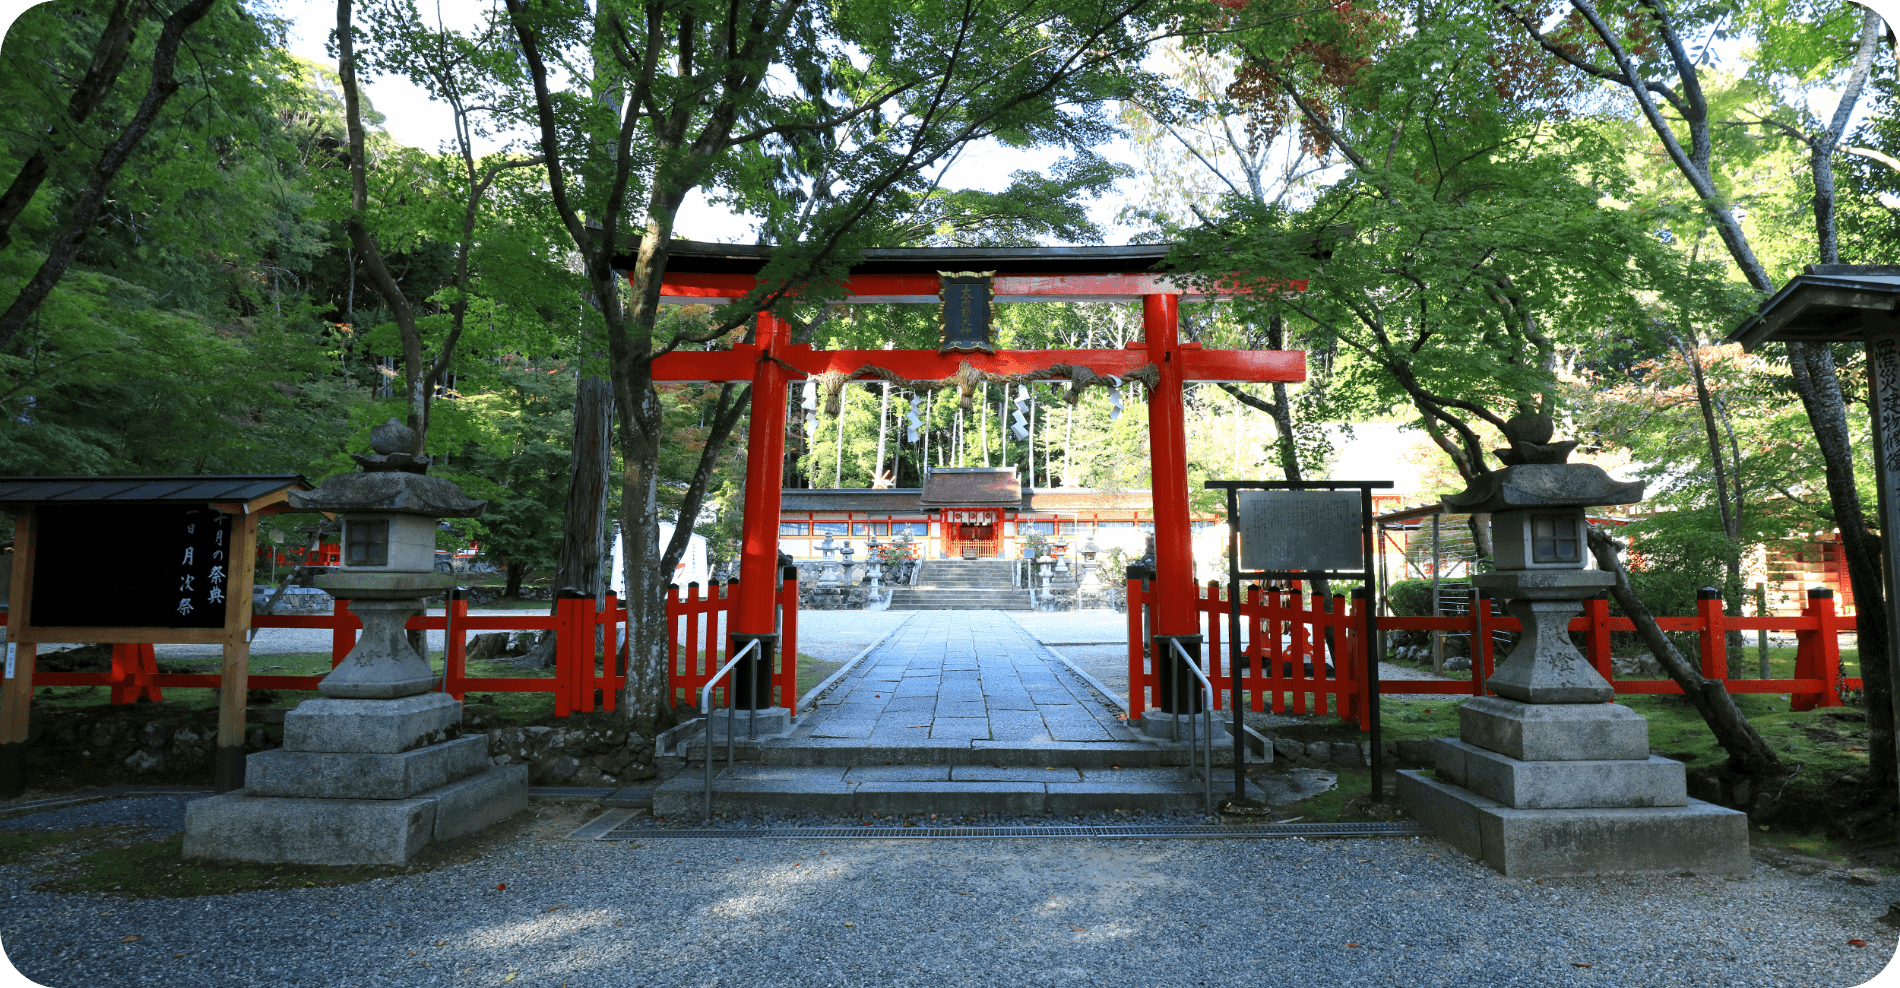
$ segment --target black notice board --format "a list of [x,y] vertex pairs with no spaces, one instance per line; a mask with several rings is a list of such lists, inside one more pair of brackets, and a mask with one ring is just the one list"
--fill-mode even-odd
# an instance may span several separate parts
[[33,627],[162,628],[223,628],[227,620],[232,517],[202,504],[96,504],[42,505],[38,509],[30,620]]

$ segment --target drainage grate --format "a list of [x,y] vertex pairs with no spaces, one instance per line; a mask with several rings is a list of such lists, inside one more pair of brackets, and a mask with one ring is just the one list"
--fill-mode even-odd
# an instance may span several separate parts
[[662,838],[761,839],[1006,839],[1031,838],[1140,839],[1219,839],[1279,837],[1425,836],[1431,831],[1414,822],[1365,823],[1298,823],[1246,826],[1190,825],[955,827],[716,828],[688,829],[641,828],[616,829],[593,839],[606,840]]

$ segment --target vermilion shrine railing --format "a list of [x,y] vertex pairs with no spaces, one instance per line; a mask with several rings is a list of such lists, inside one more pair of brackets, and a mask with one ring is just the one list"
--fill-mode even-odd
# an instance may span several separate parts
[[[739,580],[712,583],[701,596],[697,584],[689,584],[684,598],[675,585],[668,600],[670,693],[674,707],[699,707],[699,691],[725,660],[727,623],[739,598]],[[796,679],[798,581],[788,575],[778,596],[780,634],[777,663],[770,680],[776,689],[774,705],[795,711],[798,699]],[[727,705],[726,684],[715,687],[715,707]]]
[[[1341,596],[1332,597],[1330,613],[1296,590],[1265,593],[1251,586],[1241,601],[1242,626],[1251,628],[1238,673],[1252,711],[1334,713],[1369,730],[1371,721],[1361,615]],[[1702,676],[1721,681],[1730,693],[1788,693],[1792,710],[1841,705],[1840,690],[1863,688],[1860,677],[1841,677],[1838,637],[1844,623],[1835,611],[1831,594],[1811,596],[1801,615],[1794,617],[1733,617],[1723,614],[1721,599],[1699,600],[1697,615],[1656,618],[1665,632],[1686,632],[1698,635],[1697,657]],[[1494,668],[1493,631],[1521,631],[1518,619],[1494,614],[1479,596],[1467,615],[1448,617],[1378,617],[1379,631],[1436,631],[1469,634],[1474,654],[1472,680],[1380,680],[1380,694],[1487,695],[1482,684]],[[1611,667],[1610,633],[1634,631],[1630,619],[1609,616],[1607,599],[1585,600],[1583,616],[1573,619],[1569,630],[1584,637],[1583,653],[1619,694],[1680,694],[1683,689],[1674,680],[1617,678]],[[1729,678],[1726,673],[1726,636],[1729,631],[1793,631],[1798,642],[1793,679]],[[1201,618],[1217,709],[1227,709],[1235,681],[1227,641],[1230,604],[1219,583],[1211,582],[1198,590],[1195,607]],[[1138,717],[1156,701],[1159,683],[1154,664],[1141,647],[1153,591],[1141,580],[1128,581],[1130,717]],[[1333,669],[1324,661],[1326,630],[1333,631]]]
[[[555,614],[469,614],[466,599],[448,601],[448,614],[412,617],[404,627],[413,631],[455,631],[447,640],[443,690],[461,700],[469,692],[552,693],[558,718],[576,711],[613,710],[626,678],[610,646],[605,655],[597,642],[616,643],[629,614],[611,593],[599,609],[592,598],[557,600]],[[737,598],[737,580],[700,589],[697,584],[671,589],[668,604],[670,690],[678,703],[697,704],[697,691],[722,657],[724,617]],[[109,672],[36,672],[35,686],[108,686],[111,704],[131,703],[144,696],[159,701],[164,687],[220,688],[221,673],[159,673],[152,644],[115,644]],[[554,631],[557,635],[554,677],[471,677],[466,674],[467,634],[493,631]],[[339,600],[328,615],[252,615],[254,628],[328,629],[331,633],[332,668],[353,648],[362,623]],[[780,667],[773,676],[781,705],[795,707],[797,700],[796,669],[797,580],[787,579],[778,594],[783,626]],[[315,690],[323,676],[249,675],[248,689]]]

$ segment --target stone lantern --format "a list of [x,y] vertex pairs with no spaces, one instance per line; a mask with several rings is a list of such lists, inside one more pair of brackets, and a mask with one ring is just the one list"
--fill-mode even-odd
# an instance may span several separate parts
[[1611,685],[1572,644],[1567,627],[1586,599],[1615,584],[1614,574],[1587,569],[1585,507],[1633,503],[1642,499],[1643,484],[1618,482],[1594,465],[1566,463],[1575,441],[1552,443],[1548,417],[1514,417],[1504,429],[1512,448],[1497,453],[1505,468],[1475,478],[1466,490],[1443,501],[1451,513],[1490,513],[1496,571],[1471,577],[1474,587],[1507,601],[1506,610],[1523,624],[1517,643],[1484,684],[1495,696],[1477,696],[1459,708],[1460,738],[1434,741],[1435,775],[1402,770],[1398,787],[1417,818],[1448,842],[1512,878],[1664,870],[1745,876],[1751,872],[1745,814],[1687,797],[1683,763],[1650,754],[1648,723],[1631,709],[1614,704]]
[[837,547],[831,534],[827,533],[825,537],[817,546],[822,554],[822,566],[817,587],[822,588],[835,588],[841,585],[842,578],[841,569],[833,554]]
[[322,698],[306,700],[285,716],[282,748],[248,756],[243,790],[194,802],[187,809],[185,856],[319,864],[402,864],[429,842],[472,833],[526,808],[526,766],[491,766],[486,736],[461,737],[461,703],[436,689],[436,677],[403,628],[409,618],[424,611],[426,597],[450,589],[455,576],[433,571],[436,519],[480,516],[487,502],[470,500],[449,480],[428,476],[418,434],[392,419],[372,431],[372,455],[352,455],[363,470],[334,476],[310,492],[291,492],[291,508],[335,514],[343,523],[342,565],[316,578],[318,586],[349,605],[364,627],[352,651],[318,684]]
[[882,563],[878,552],[880,544],[874,534],[866,539],[866,579],[874,596],[880,587]]

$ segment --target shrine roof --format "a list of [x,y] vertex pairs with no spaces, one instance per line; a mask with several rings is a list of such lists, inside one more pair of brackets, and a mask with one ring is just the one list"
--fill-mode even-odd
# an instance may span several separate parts
[[899,489],[784,489],[781,493],[781,511],[858,511],[908,514],[921,512],[917,501],[922,489],[916,488]]
[[[999,275],[1060,273],[1071,274],[1144,272],[1158,270],[1161,261],[1173,250],[1173,243],[1117,246],[1046,247],[957,247],[875,248],[862,250],[862,259],[850,268],[850,274],[918,274],[934,276],[941,270],[995,270]],[[776,248],[769,246],[725,244],[681,240],[673,242],[666,269],[668,273],[710,273],[755,274],[761,269]],[[616,256],[615,266],[632,267],[632,256]]]
[[953,506],[1020,506],[1023,500],[1023,491],[1020,477],[1014,468],[1000,467],[966,467],[962,468],[940,468],[933,470],[926,476],[919,502],[922,507]]
[[1025,507],[1030,511],[1055,513],[1109,509],[1149,510],[1153,504],[1152,492],[1146,489],[1116,491],[1070,488],[1045,488],[1029,490]]
[[190,502],[249,502],[288,488],[308,490],[312,485],[299,474],[281,475],[218,475],[31,477],[0,478],[0,506],[13,507],[50,503],[106,502],[119,503]]

